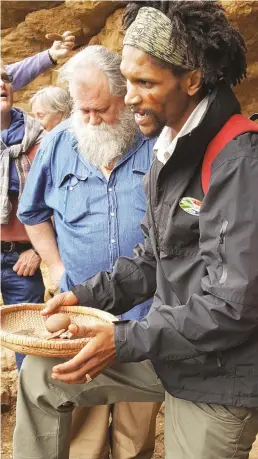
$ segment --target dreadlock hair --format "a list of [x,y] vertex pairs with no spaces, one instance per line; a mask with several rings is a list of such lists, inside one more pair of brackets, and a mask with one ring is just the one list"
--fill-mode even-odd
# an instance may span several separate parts
[[[214,88],[220,80],[224,80],[228,85],[235,85],[241,81],[246,75],[247,66],[246,61],[246,46],[243,38],[239,31],[231,26],[226,17],[225,12],[223,7],[215,1],[200,0],[198,1],[181,1],[142,1],[130,2],[126,7],[123,19],[123,24],[125,31],[135,19],[140,8],[145,6],[155,8],[161,11],[171,20],[172,26],[172,35],[175,42],[175,46],[182,41],[186,44],[189,60],[193,67],[201,70],[203,81],[203,87],[207,90]],[[171,68],[172,72],[175,76],[179,76],[188,71],[179,67],[163,62],[163,66]]]

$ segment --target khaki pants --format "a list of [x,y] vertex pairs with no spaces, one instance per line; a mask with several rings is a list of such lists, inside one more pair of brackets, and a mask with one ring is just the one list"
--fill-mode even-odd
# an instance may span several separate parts
[[227,407],[219,405],[200,403],[195,403],[178,399],[166,393],[165,402],[165,441],[166,459],[247,459],[253,443],[258,432],[258,410],[254,409]]
[[[102,405],[94,407],[77,407],[73,410],[72,417],[72,427],[70,453],[70,459],[108,459],[111,450],[112,455],[112,459],[131,459],[135,458],[144,459],[151,459],[155,448],[155,439],[156,419],[161,403],[143,402],[133,403],[125,403],[121,402],[113,405]],[[110,416],[112,413],[112,421],[109,433]]]
[[[144,403],[122,403],[124,402],[113,405],[101,405],[94,407],[77,407],[73,410],[72,417],[70,455],[70,459],[108,459],[110,451],[112,452],[112,459],[151,459],[155,446],[156,416],[162,403],[142,402]],[[47,301],[60,292],[59,286],[51,286],[46,289],[44,301]],[[109,436],[109,424],[111,411],[112,417],[111,431]]]
[[[115,365],[104,372],[88,384],[70,385],[52,380],[50,376],[52,367],[61,361],[59,359],[41,358],[29,356],[25,358],[20,374],[17,404],[17,420],[14,436],[14,448],[13,459],[69,459],[69,436],[71,425],[72,411],[75,406],[88,406],[104,404],[112,404],[122,401],[131,402],[162,401],[164,397],[164,391],[149,361],[119,365]],[[166,459],[247,459],[253,442],[258,431],[258,415],[256,409],[234,408],[183,401],[166,394],[165,423],[165,443]]]

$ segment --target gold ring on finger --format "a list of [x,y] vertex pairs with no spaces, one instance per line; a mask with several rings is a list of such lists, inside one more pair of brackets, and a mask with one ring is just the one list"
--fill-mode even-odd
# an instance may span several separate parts
[[87,373],[85,376],[86,382],[86,383],[90,383],[92,380],[91,376]]

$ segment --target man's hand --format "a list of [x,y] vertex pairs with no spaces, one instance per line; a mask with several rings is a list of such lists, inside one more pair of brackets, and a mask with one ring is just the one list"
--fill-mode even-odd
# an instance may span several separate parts
[[60,284],[60,281],[65,270],[63,263],[60,260],[60,262],[49,265],[48,266],[49,283],[52,290],[53,289],[54,290],[58,288]]
[[40,312],[43,316],[55,313],[58,311],[61,306],[69,306],[78,305],[78,301],[77,297],[73,294],[74,293],[70,291],[68,292],[61,293],[55,296],[46,303],[46,307]]
[[21,253],[18,260],[14,266],[13,269],[19,276],[33,276],[40,265],[41,259],[34,251],[32,248]]
[[73,358],[67,362],[53,367],[52,374],[52,379],[71,384],[82,384],[88,382],[102,372],[114,362],[116,355],[114,335],[114,324],[109,324],[97,325],[88,327],[71,324],[68,329],[77,337],[92,337],[91,341]]
[[62,59],[68,56],[72,49],[73,49],[75,41],[75,36],[72,35],[70,31],[67,31],[62,34],[63,39],[59,41],[54,41],[54,42],[52,46],[49,50],[49,52],[53,60],[57,62],[60,59]]

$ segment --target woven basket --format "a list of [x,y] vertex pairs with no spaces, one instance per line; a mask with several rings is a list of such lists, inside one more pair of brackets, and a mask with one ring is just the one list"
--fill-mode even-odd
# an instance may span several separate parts
[[[1,345],[14,351],[24,354],[29,354],[47,357],[68,358],[77,354],[91,338],[80,338],[72,340],[58,338],[49,340],[25,335],[21,334],[17,334],[18,331],[32,329],[47,330],[44,324],[45,320],[39,312],[46,306],[43,304],[30,304],[24,303],[14,305],[4,306],[0,308],[1,314],[1,328],[0,333],[1,341]],[[110,323],[117,320],[116,317],[106,312],[92,308],[79,306],[60,307],[57,312],[68,313],[72,323],[79,325],[89,325]]]

